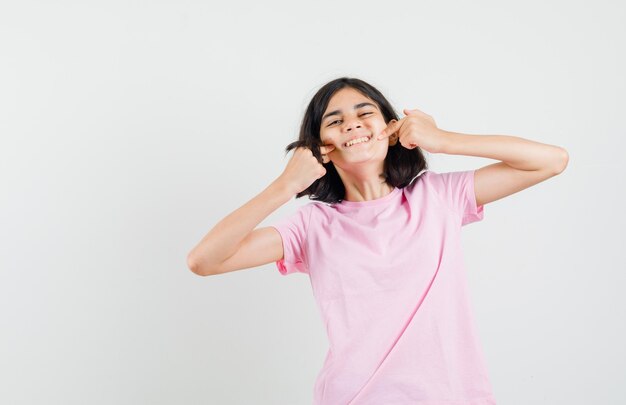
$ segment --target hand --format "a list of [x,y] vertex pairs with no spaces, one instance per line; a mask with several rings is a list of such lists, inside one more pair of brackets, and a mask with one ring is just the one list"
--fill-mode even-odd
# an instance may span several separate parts
[[[314,155],[310,148],[302,147],[297,147],[294,151],[286,167],[280,177],[295,194],[305,190],[314,182],[325,175],[327,171]],[[328,154],[336,148],[332,145],[320,146],[320,151],[322,155],[322,162],[327,164]]]
[[443,149],[444,138],[441,130],[437,127],[433,118],[425,113],[417,109],[410,110],[404,109],[406,116],[398,121],[392,119],[389,124],[376,138],[379,140],[392,136],[397,137],[403,147],[409,149],[413,149],[419,147],[431,153],[440,153]]

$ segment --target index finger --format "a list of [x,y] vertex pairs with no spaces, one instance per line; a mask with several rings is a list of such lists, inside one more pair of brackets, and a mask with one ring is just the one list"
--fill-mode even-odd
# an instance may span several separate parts
[[379,140],[389,136],[396,132],[404,122],[404,120],[406,117],[399,120],[392,119],[385,129],[377,136],[378,141]]
[[326,145],[324,145],[320,146],[320,152],[323,154],[327,154],[331,152],[336,148],[334,145],[330,144]]

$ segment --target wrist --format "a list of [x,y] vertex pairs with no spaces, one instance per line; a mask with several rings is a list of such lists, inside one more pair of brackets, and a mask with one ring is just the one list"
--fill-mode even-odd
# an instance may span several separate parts
[[287,201],[296,195],[297,193],[288,181],[283,178],[279,176],[278,178],[274,180],[271,185],[275,190],[275,192],[282,196]]
[[445,130],[439,129],[439,137],[441,141],[439,152],[439,153],[450,154],[451,146],[453,142],[453,133]]

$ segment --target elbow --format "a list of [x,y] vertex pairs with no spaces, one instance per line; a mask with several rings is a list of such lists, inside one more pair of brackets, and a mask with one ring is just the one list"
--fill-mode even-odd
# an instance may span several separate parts
[[555,174],[559,174],[563,172],[566,168],[568,164],[569,160],[569,155],[566,149],[563,148],[559,148],[559,153],[558,164],[555,165]]
[[192,257],[191,252],[187,257],[187,267],[195,274],[201,276],[207,276],[212,274],[201,267],[196,260]]

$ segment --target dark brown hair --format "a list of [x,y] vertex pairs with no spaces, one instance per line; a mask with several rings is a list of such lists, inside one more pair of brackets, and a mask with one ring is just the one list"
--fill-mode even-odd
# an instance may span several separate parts
[[[286,153],[299,147],[308,147],[327,171],[325,175],[315,181],[306,189],[296,194],[296,199],[308,195],[310,200],[322,201],[331,204],[341,202],[345,196],[345,187],[332,162],[323,164],[320,149],[322,145],[320,137],[321,119],[333,95],[341,89],[348,87],[355,89],[376,103],[383,115],[386,124],[393,119],[400,120],[389,102],[375,87],[362,80],[356,78],[342,77],[333,80],[322,86],[312,98],[306,110],[302,121],[298,140],[291,143],[285,149]],[[398,140],[395,145],[389,147],[384,163],[384,170],[380,177],[393,187],[403,188],[408,185],[422,170],[427,169],[427,162],[420,148],[408,149],[403,147]]]

